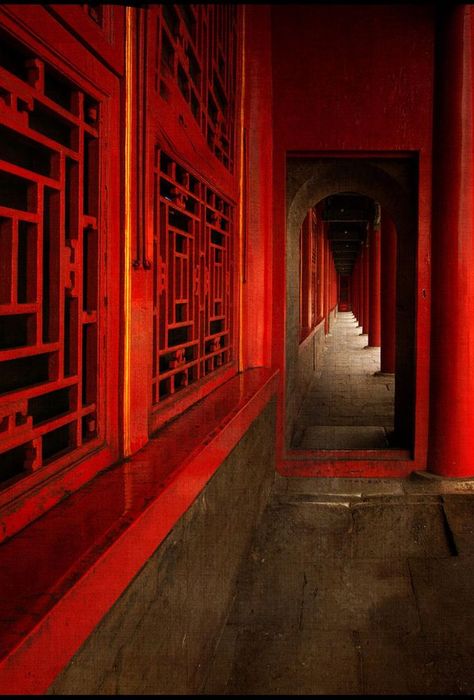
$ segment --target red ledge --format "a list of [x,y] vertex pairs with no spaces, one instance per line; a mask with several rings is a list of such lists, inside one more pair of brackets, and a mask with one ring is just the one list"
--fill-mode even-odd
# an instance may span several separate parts
[[166,427],[132,458],[104,472],[0,547],[0,694],[43,694],[188,508],[276,391],[279,372],[259,367],[236,376]]

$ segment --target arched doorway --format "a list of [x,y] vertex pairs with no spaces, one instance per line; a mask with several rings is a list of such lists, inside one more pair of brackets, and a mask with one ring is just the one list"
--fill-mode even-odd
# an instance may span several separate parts
[[[396,321],[395,414],[394,425],[397,445],[413,452],[415,438],[416,354],[415,350],[416,322],[417,198],[417,160],[413,158],[365,158],[337,157],[325,158],[296,157],[288,159],[287,177],[286,290],[286,332],[285,433],[287,450],[291,448],[291,439],[296,417],[307,385],[304,366],[299,360],[298,344],[299,324],[298,284],[299,234],[302,223],[308,211],[324,199],[342,192],[355,192],[377,202],[393,221],[397,231],[397,244]],[[351,458],[360,458],[355,451]]]

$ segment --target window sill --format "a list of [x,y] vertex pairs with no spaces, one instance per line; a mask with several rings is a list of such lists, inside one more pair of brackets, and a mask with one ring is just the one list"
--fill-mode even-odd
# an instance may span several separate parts
[[107,470],[5,543],[0,548],[0,649],[0,693],[5,694],[43,694],[74,654],[195,499],[277,390],[278,372],[267,368],[256,368],[237,375],[167,426],[141,450],[131,458]]

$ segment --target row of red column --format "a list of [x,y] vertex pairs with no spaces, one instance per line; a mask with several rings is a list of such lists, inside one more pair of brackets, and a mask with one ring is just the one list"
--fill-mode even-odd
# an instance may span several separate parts
[[303,223],[300,234],[300,343],[304,340],[315,326],[324,319],[325,325],[325,332],[329,333],[329,317],[332,310],[337,306],[337,275],[327,235],[327,224],[322,220],[320,209],[310,209]]
[[352,310],[359,322],[363,334],[368,334],[368,347],[381,347],[381,371],[387,373],[395,373],[395,338],[396,316],[396,249],[397,243],[395,226],[386,214],[382,213],[381,224],[369,226],[367,238],[355,263],[351,281]]
[[325,334],[329,333],[329,320],[331,311],[337,306],[337,275],[332,254],[330,248],[329,241],[327,235],[327,224],[323,221],[324,268],[325,270],[325,277],[324,308],[323,313],[325,321]]
[[[471,306],[474,298],[474,85],[474,26],[473,5],[453,5],[439,13],[436,44],[436,92],[433,165],[431,348],[430,357],[430,393],[427,470],[444,477],[474,477],[474,318]],[[364,334],[369,333],[369,344],[376,342],[378,313],[377,298],[377,248],[381,249],[380,263],[382,287],[380,296],[381,318],[380,334],[382,371],[395,371],[396,237],[393,225],[382,211],[382,225],[379,244],[376,233],[370,232],[357,261],[352,276],[352,307]]]

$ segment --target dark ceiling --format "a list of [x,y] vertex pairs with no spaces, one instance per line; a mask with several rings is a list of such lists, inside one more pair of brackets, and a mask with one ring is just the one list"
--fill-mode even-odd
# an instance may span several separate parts
[[350,275],[362,245],[366,240],[368,223],[373,222],[376,212],[376,206],[375,201],[367,197],[352,193],[343,193],[325,198],[322,219],[328,222],[328,237],[337,272],[343,275]]

